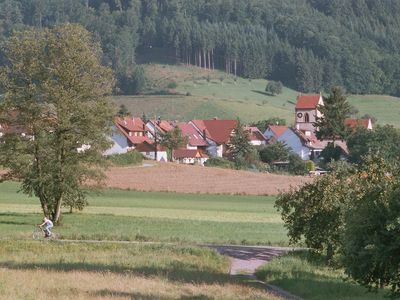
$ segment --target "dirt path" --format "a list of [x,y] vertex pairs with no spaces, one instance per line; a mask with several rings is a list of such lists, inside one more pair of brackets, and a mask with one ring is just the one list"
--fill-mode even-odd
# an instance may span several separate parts
[[258,280],[254,274],[257,268],[272,260],[273,258],[297,249],[293,248],[268,246],[246,246],[214,245],[205,245],[209,248],[215,250],[221,254],[231,257],[231,265],[230,274],[233,276],[245,276],[253,283],[264,287],[268,291],[284,299],[293,300],[301,300],[303,299],[290,293],[276,286]]

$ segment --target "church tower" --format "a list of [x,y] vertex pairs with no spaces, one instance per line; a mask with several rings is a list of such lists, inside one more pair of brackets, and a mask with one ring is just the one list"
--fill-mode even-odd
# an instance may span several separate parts
[[304,132],[307,135],[316,134],[316,129],[314,126],[314,122],[316,121],[316,117],[321,117],[322,115],[318,109],[318,105],[324,105],[322,95],[320,94],[313,95],[302,95],[298,96],[295,109],[295,128],[300,131]]

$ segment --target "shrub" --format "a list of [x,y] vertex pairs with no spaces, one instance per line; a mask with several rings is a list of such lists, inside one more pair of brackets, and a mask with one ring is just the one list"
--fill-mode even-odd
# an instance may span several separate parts
[[172,81],[168,83],[167,88],[170,89],[175,89],[179,86],[178,85],[175,81]]
[[313,161],[309,160],[305,162],[306,166],[306,167],[309,172],[311,171],[315,171],[315,165]]
[[212,157],[207,160],[204,165],[208,167],[218,167],[230,169],[235,169],[235,164],[232,162],[224,158],[218,157]]
[[136,165],[141,164],[144,158],[142,154],[140,152],[133,150],[135,151],[130,151],[126,153],[122,154],[116,154],[109,157],[110,161],[114,164],[119,166],[132,165]]

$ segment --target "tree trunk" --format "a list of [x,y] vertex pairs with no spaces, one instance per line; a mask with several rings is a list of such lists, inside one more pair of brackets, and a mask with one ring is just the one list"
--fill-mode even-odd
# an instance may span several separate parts
[[203,61],[204,69],[207,69],[206,54],[205,50],[204,49],[202,50],[203,54]]
[[212,69],[215,70],[215,66],[214,62],[215,60],[214,55],[214,51],[212,48],[211,52],[212,60]]
[[201,69],[202,63],[201,50],[198,50],[198,54],[199,66]]
[[237,75],[237,61],[235,57],[234,62],[234,74],[236,78]]
[[54,223],[58,224],[60,220],[61,212],[62,198],[62,194],[61,197],[58,198],[56,204],[55,211],[53,213],[53,218],[52,218]]

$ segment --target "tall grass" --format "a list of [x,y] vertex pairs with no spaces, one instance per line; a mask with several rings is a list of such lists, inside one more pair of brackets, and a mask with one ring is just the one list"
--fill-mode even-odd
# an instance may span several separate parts
[[0,281],[1,299],[138,299],[277,299],[262,290],[254,288],[239,280],[232,280],[227,273],[229,266],[228,259],[208,249],[166,245],[147,245],[67,243],[55,242],[13,241],[0,241]]
[[277,258],[257,270],[256,274],[258,278],[272,284],[280,287],[288,291],[305,299],[316,300],[322,299],[327,300],[373,300],[384,299],[383,293],[368,293],[367,289],[351,282],[347,278],[344,274],[343,270],[331,267],[325,265],[325,258],[317,254],[313,254],[305,251],[288,254]]

